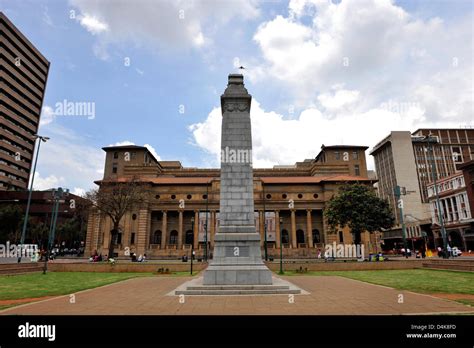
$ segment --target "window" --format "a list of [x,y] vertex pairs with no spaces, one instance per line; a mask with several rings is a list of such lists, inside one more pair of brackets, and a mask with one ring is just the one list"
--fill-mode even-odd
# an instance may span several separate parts
[[162,237],[162,233],[161,230],[158,230],[154,232],[153,236],[153,240],[152,244],[161,244]]
[[317,229],[313,229],[312,232],[313,243],[320,243],[320,231]]
[[117,172],[117,163],[114,163],[112,169],[112,171],[115,175]]
[[114,152],[113,158],[116,159],[118,159],[118,152]]
[[359,159],[358,152],[357,151],[353,151],[352,155],[354,156],[352,156],[354,160],[358,160]]
[[178,232],[176,230],[172,230],[174,231],[171,231],[170,235],[170,239],[169,244],[171,245],[175,245],[179,243],[177,243],[178,241]]
[[356,176],[360,176],[360,170],[359,165],[355,165],[354,167],[355,173]]
[[340,152],[339,151],[335,151],[334,153],[335,157],[335,160],[340,160]]
[[132,231],[131,236],[130,244],[133,244],[131,245],[135,244],[135,233],[133,232]]
[[461,148],[457,146],[456,147],[452,147],[452,157],[454,162],[457,163],[462,163],[462,155]]

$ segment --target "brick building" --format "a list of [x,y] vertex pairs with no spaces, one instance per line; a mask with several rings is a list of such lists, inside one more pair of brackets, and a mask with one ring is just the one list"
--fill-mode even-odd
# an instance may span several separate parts
[[[122,220],[114,253],[123,258],[126,250],[156,258],[175,258],[189,252],[193,244],[198,256],[203,255],[207,247],[211,255],[219,219],[220,169],[184,168],[179,161],[159,161],[143,146],[116,146],[102,148],[106,153],[104,176],[97,184],[121,181],[136,176],[148,188],[148,199],[144,205],[126,214]],[[260,235],[263,249],[266,235],[268,254],[276,256],[280,253],[281,239],[285,257],[316,257],[319,248],[323,250],[323,243],[352,243],[352,234],[346,229],[330,234],[323,217],[323,208],[341,184],[349,182],[360,182],[372,185],[375,181],[367,177],[365,146],[323,146],[320,153],[313,159],[308,159],[290,166],[277,166],[266,169],[254,169],[254,196],[256,225]],[[89,217],[86,244],[86,254],[96,250],[104,255],[109,254],[108,247],[112,226],[110,218],[94,210]],[[375,236],[361,235],[367,251],[375,249]]]

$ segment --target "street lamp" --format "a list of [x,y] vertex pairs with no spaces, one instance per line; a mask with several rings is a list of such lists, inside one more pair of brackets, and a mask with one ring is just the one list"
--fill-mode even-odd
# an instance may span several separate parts
[[[192,277],[193,271],[193,266],[194,248],[194,239],[193,237],[193,241],[191,247],[191,266],[190,273]],[[193,235],[194,236],[194,232],[195,224],[194,226],[195,222],[194,217],[191,218],[191,219]]]
[[408,249],[406,234],[406,226],[404,221],[403,206],[403,201],[401,198],[401,196],[403,192],[402,188],[398,185],[394,188],[394,194],[397,200],[398,207],[400,212],[400,222],[402,229],[402,234],[404,246],[405,253],[405,257],[408,258]]
[[438,213],[438,217],[443,239],[443,247],[444,251],[443,256],[445,258],[449,258],[447,251],[447,243],[446,230],[444,224],[444,220],[442,212],[438,189],[437,184],[437,177],[435,161],[435,156],[433,148],[431,139],[433,138],[435,143],[438,141],[433,137],[431,133],[424,137],[424,139],[428,144],[429,149],[432,156],[431,167],[432,167],[431,174],[436,198],[436,202]]
[[[35,142],[39,139],[38,145],[35,158],[33,170],[31,173],[31,180],[30,184],[26,210],[25,215],[20,241],[19,245],[20,243],[21,247],[24,243],[26,232],[26,231],[28,220],[29,211],[31,203],[31,199],[33,188],[34,179],[36,170],[36,166],[38,161],[38,157],[40,149],[41,142],[45,142],[49,140],[51,138],[42,136],[35,134],[33,137],[35,138]],[[22,262],[21,261],[21,253],[18,259],[18,263]]]
[[53,200],[53,210],[51,219],[51,223],[49,235],[48,239],[47,250],[43,270],[43,274],[46,274],[47,268],[47,263],[49,258],[50,252],[51,247],[54,242],[56,226],[59,208],[60,203],[63,198],[69,195],[69,189],[64,189],[60,188],[52,190]]
[[280,269],[279,273],[280,275],[284,274],[283,269],[283,261],[282,263],[283,254],[282,249],[283,251],[283,246],[282,239],[283,241],[282,235],[282,231],[281,227],[283,222],[283,218],[281,216],[279,220],[280,222]]

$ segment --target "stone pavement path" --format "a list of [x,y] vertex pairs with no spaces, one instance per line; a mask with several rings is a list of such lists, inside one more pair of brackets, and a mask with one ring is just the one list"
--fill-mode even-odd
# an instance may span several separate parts
[[[61,296],[0,311],[4,315],[18,314],[31,315],[58,314],[85,315],[98,315],[115,314],[119,315],[146,314],[150,315],[197,314],[233,315],[237,314],[326,315],[413,314],[474,312],[474,308],[452,301],[371,284],[336,276],[302,276],[282,277],[310,293],[306,295],[295,295],[293,304],[287,295],[245,296],[186,296],[182,304],[178,296],[166,295],[191,277],[161,277],[143,277],[131,279],[97,288],[75,293],[75,303],[70,303],[70,295]],[[398,303],[399,294],[403,295],[403,303]]]

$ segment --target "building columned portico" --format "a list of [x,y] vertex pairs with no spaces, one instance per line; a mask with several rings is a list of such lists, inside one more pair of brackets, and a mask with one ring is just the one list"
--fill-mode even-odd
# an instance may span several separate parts
[[[147,201],[126,214],[120,224],[120,232],[116,241],[114,255],[124,257],[128,251],[138,254],[146,254],[148,258],[176,258],[189,253],[193,246],[198,258],[212,255],[215,235],[219,224],[220,181],[218,169],[184,168],[179,161],[157,161],[145,147],[135,146],[104,147],[107,154],[103,180],[95,182],[99,185],[105,182],[118,181],[128,177],[138,177],[147,190]],[[365,161],[365,146],[342,147],[324,147],[316,158],[297,163],[291,166],[278,166],[268,169],[254,169],[254,203],[256,228],[260,233],[262,251],[265,247],[265,239],[269,257],[279,257],[281,245],[286,257],[316,257],[319,251],[324,252],[324,243],[352,243],[352,236],[346,228],[334,234],[328,233],[323,212],[325,205],[342,184],[348,182],[360,182],[372,185],[374,181],[368,178]],[[104,255],[109,254],[108,246],[112,224],[109,218],[97,211],[92,211],[89,218],[86,245],[87,253],[99,252]],[[368,249],[375,249],[374,238],[364,234],[362,238]],[[359,175],[353,175],[355,166]],[[344,151],[350,155],[344,157]]]

